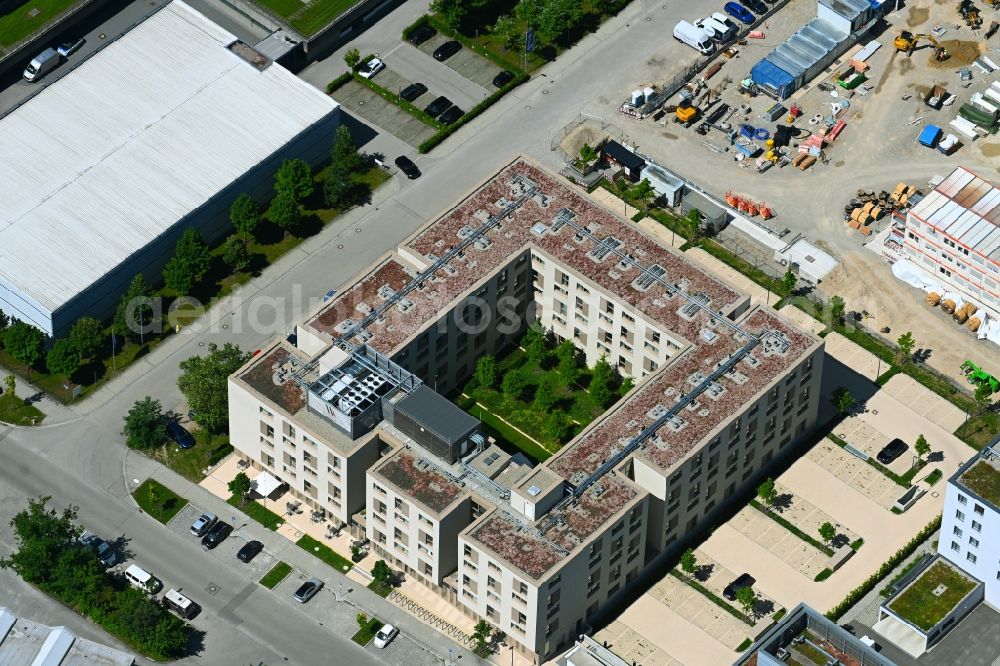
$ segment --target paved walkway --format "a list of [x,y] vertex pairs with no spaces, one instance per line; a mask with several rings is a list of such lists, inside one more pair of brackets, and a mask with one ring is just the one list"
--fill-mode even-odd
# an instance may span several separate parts
[[[826,568],[829,557],[824,553],[802,539],[783,526],[753,507],[745,507],[730,520],[727,525],[758,545],[764,548],[803,575],[811,579]],[[802,526],[804,532],[810,532]],[[798,524],[793,520],[789,519],[794,524]]]
[[930,391],[908,375],[902,374],[897,374],[890,379],[883,388],[884,392],[936,424],[946,431],[953,433],[966,420],[964,411],[945,399]]
[[[34,406],[42,412],[45,416],[41,425],[36,427],[43,427],[48,424],[53,424],[69,420],[76,417],[74,412],[48,395],[40,389],[19,376],[15,375],[16,395],[23,399],[37,397],[33,402]],[[9,373],[0,369],[0,392],[5,391],[6,379]]]
[[882,374],[890,369],[890,365],[884,362],[878,357],[836,332],[831,332],[825,337],[826,343],[826,352],[840,361],[854,372],[873,382]]
[[808,458],[855,490],[861,493],[885,509],[890,510],[903,491],[901,487],[872,466],[847,451],[828,438],[824,438],[807,453]]

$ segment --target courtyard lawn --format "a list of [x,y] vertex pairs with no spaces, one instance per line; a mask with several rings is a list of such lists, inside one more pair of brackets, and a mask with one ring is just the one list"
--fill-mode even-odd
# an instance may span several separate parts
[[234,495],[227,500],[228,504],[240,510],[248,516],[268,529],[275,531],[285,523],[282,518],[255,500],[247,500],[241,504],[241,497]]
[[291,26],[304,35],[311,36],[319,31],[359,1],[357,0],[313,0],[291,20]]
[[[968,593],[976,587],[976,582],[943,562],[937,562],[923,573],[889,605],[890,609],[901,617],[911,622],[922,629],[929,630],[943,620]],[[944,589],[938,594],[934,594],[942,585]]]

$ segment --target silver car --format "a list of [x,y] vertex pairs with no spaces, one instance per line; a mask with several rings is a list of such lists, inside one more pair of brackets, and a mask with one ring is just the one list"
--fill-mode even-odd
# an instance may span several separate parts
[[191,526],[190,531],[195,537],[202,537],[214,526],[218,519],[215,514],[208,512],[204,512],[195,520]]
[[312,599],[324,586],[324,582],[316,578],[311,578],[307,580],[294,592],[293,597],[298,603],[305,603]]

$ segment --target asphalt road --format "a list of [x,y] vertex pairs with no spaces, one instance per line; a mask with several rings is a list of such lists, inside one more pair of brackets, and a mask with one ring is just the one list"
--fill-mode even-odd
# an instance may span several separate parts
[[[181,359],[204,352],[208,343],[234,342],[246,350],[258,348],[277,335],[284,335],[328,291],[338,287],[427,221],[448,209],[481,181],[522,153],[554,169],[561,166],[558,154],[548,148],[562,126],[590,108],[594,100],[635,86],[626,75],[630,62],[640,62],[663,50],[675,21],[715,4],[701,0],[681,6],[636,0],[607,24],[426,156],[416,160],[424,175],[414,182],[397,175],[375,194],[373,204],[346,214],[222,302],[180,334],[173,336],[103,389],[74,407],[51,414],[42,428],[0,430],[0,543],[12,545],[7,520],[32,496],[52,494],[54,505],[79,504],[82,522],[102,536],[119,538],[169,585],[202,591],[212,582],[220,591],[199,596],[205,609],[193,624],[206,632],[203,650],[188,663],[228,663],[365,664],[377,661],[349,642],[346,632],[318,626],[308,607],[298,609],[247,583],[225,563],[204,556],[196,542],[167,529],[138,512],[126,493],[125,453],[120,434],[122,417],[137,398],[148,394],[161,400],[165,408],[184,413],[183,399],[175,385]],[[410,0],[356,41],[362,52],[390,53],[398,46],[401,29],[426,9],[427,0]],[[410,150],[380,128],[355,126],[366,150],[390,157]],[[10,587],[29,607],[14,609],[26,617],[60,615],[58,607],[14,579]],[[344,69],[341,51],[303,71],[303,78],[321,87]],[[455,644],[413,620],[413,629],[403,628],[443,656]],[[353,594],[358,605],[367,609],[387,603],[362,588]],[[318,564],[315,571],[332,581],[334,573]],[[88,628],[99,641],[114,642],[95,629]],[[138,466],[156,474],[157,465],[148,461]],[[678,59],[691,56],[676,44]],[[0,92],[0,110],[10,100]]]

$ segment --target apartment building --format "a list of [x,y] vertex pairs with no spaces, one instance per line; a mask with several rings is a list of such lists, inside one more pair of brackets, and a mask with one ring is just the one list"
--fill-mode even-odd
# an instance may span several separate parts
[[963,301],[970,301],[996,316],[1000,311],[1000,189],[963,167],[958,167],[907,213],[903,252],[908,259],[929,273],[949,291],[957,293]]
[[[517,159],[357,277],[297,327],[296,347],[278,341],[230,378],[233,445],[246,460],[288,482],[291,491],[365,533],[380,554],[477,618],[484,618],[508,635],[517,650],[542,661],[573,641],[616,602],[648,566],[673,554],[735,495],[747,490],[816,423],[824,343],[696,266],[530,162]],[[441,396],[462,387],[479,357],[504,349],[535,319],[560,339],[573,340],[591,364],[603,356],[636,382],[635,389],[544,464],[534,464],[522,454],[505,451],[484,437],[478,422]],[[303,463],[303,437],[316,441],[324,456],[310,457],[310,463],[338,456],[350,482],[331,475],[340,468]]]

